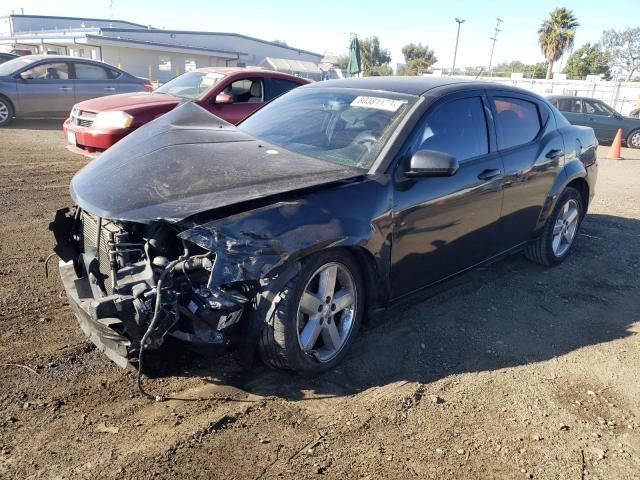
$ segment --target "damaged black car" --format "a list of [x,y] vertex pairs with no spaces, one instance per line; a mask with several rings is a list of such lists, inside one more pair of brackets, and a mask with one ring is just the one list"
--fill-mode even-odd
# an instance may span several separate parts
[[594,191],[597,173],[596,140],[591,128],[571,126],[545,99],[526,91],[501,85],[439,78],[366,78],[321,82],[301,87],[272,102],[235,127],[212,115],[193,103],[185,103],[130,135],[78,172],[70,184],[73,207],[59,210],[50,227],[55,237],[60,273],[71,305],[85,334],[114,361],[123,367],[147,350],[158,349],[170,337],[205,350],[230,345],[250,359],[256,351],[266,364],[313,376],[341,362],[364,319],[474,267],[520,251],[545,266],[560,263],[570,252]]

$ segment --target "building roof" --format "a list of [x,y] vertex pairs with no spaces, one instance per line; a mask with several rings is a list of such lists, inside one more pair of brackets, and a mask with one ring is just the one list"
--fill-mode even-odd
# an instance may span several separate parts
[[[182,30],[152,29],[148,32],[153,33],[184,34],[191,35],[232,36],[249,40],[298,52],[321,57],[324,55],[318,53],[305,50],[286,45],[257,38],[246,35],[236,33],[228,32],[194,31]],[[111,27],[100,28],[103,32],[125,32],[130,31],[138,33],[144,33],[139,29],[131,29]]]
[[296,60],[291,60],[278,58],[266,57],[260,64],[261,66],[265,66],[276,71],[283,72],[296,72],[317,73],[321,74],[322,72],[318,66],[318,65],[312,62]]
[[90,34],[85,34],[86,38],[96,41],[98,43],[103,42],[117,42],[169,48],[188,50],[192,50],[198,52],[220,54],[231,55],[234,57],[249,55],[245,52],[242,52],[218,49],[213,49],[202,47],[188,45],[149,41],[127,38],[106,36]]
[[0,16],[0,18],[8,18],[12,17],[19,18],[31,18],[52,20],[56,19],[65,20],[86,21],[90,21],[110,23],[120,23],[130,25],[135,27],[139,27],[139,29],[148,29],[148,26],[139,24],[133,22],[121,20],[111,19],[106,19],[83,17],[52,16],[41,15],[19,14],[11,14],[4,16]]

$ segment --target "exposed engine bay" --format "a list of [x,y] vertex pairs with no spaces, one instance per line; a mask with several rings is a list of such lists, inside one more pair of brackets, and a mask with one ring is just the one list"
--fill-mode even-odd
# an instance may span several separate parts
[[159,349],[167,335],[193,344],[210,345],[225,345],[241,319],[245,305],[255,294],[257,283],[243,282],[230,286],[214,286],[211,278],[217,255],[179,237],[176,227],[164,222],[145,224],[114,221],[95,217],[77,207],[74,212],[60,210],[52,226],[54,233],[64,235],[64,226],[71,227],[66,242],[58,244],[67,251],[57,252],[61,259],[61,267],[73,268],[75,275],[74,286],[80,302],[88,303],[86,310],[95,322],[102,324],[127,340],[127,359],[137,356],[143,343],[146,349]]

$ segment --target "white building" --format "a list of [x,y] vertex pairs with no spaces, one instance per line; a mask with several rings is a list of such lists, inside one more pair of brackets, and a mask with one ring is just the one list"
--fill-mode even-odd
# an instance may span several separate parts
[[36,15],[10,15],[0,18],[0,50],[25,49],[37,53],[53,53],[97,59],[116,66],[132,74],[164,82],[186,71],[207,66],[258,66],[267,58],[319,65],[323,55],[235,33],[206,32],[157,29],[126,21],[84,18],[40,16]]

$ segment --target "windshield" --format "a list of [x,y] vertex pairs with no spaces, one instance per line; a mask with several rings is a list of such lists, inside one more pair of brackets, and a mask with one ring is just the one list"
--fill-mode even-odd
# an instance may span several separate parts
[[278,98],[240,124],[238,128],[252,136],[294,152],[339,164],[364,168],[369,168],[397,125],[399,121],[416,101],[417,97],[386,92],[350,89],[316,88],[296,89]]
[[0,64],[0,76],[7,76],[12,75],[19,70],[24,67],[34,62],[35,59],[27,57],[19,57]]
[[209,90],[221,80],[225,76],[219,73],[207,72],[197,72],[196,71],[186,73],[175,78],[155,90],[154,92],[168,94],[177,97],[188,99],[196,99]]

